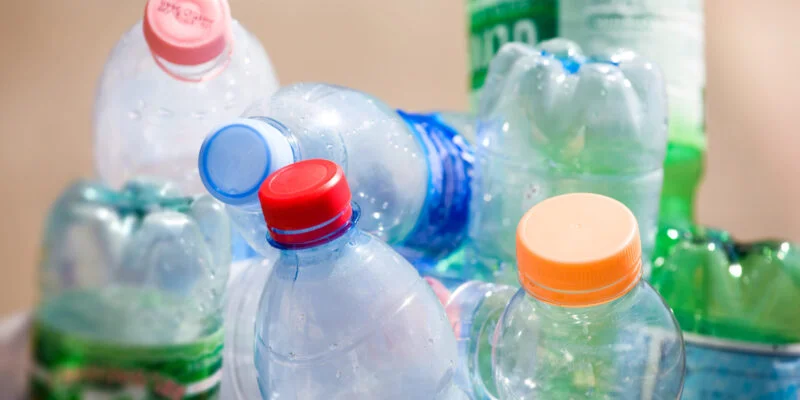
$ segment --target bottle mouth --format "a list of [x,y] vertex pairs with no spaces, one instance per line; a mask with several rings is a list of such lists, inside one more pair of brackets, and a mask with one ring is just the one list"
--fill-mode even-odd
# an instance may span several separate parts
[[186,82],[201,82],[211,80],[225,70],[230,62],[233,50],[231,44],[215,59],[200,64],[192,65],[183,65],[174,63],[167,60],[155,53],[152,54],[154,60],[161,70],[174,79]]
[[360,216],[360,207],[355,203],[351,203],[345,208],[338,215],[330,220],[323,223],[306,229],[292,230],[282,230],[268,226],[268,235],[267,240],[274,247],[280,249],[292,249],[294,250],[315,247],[332,241],[340,237],[355,226]]
[[629,274],[621,277],[615,282],[603,286],[578,290],[572,290],[549,287],[520,271],[519,274],[520,284],[527,294],[544,303],[562,307],[578,308],[595,306],[611,302],[620,298],[629,292],[641,281],[642,273],[642,263],[640,258],[630,270]]
[[261,185],[270,173],[294,161],[294,155],[280,124],[268,119],[257,119],[241,118],[221,126],[208,135],[201,146],[198,158],[198,169],[202,183],[210,194],[218,200],[226,204],[236,205],[258,203],[257,193]]

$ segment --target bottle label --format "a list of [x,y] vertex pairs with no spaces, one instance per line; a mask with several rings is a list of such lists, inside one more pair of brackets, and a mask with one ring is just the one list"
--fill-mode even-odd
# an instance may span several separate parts
[[800,398],[800,344],[775,346],[753,344],[713,338],[694,334],[684,333],[687,364],[683,398],[695,399],[716,398],[779,399]]
[[470,21],[469,42],[471,92],[472,104],[476,104],[478,92],[483,85],[489,65],[494,56],[504,44],[511,42],[521,42],[534,45],[540,41],[556,37],[557,11],[556,0],[469,0],[468,9]]
[[405,249],[404,254],[415,259],[423,258],[435,261],[450,254],[461,245],[466,237],[469,214],[469,203],[471,195],[471,181],[473,173],[473,156],[472,149],[458,132],[442,121],[437,114],[411,114],[397,111],[424,145],[430,172],[428,191],[422,211],[414,228],[402,245]]
[[607,48],[622,47],[631,49],[654,61],[663,71],[667,84],[670,112],[670,141],[703,149],[705,145],[703,108],[705,79],[703,0],[561,0],[559,4],[559,35],[577,42],[586,53]]
[[217,397],[221,376],[223,337],[221,329],[216,333],[199,341],[187,344],[160,346],[131,346],[103,343],[74,336],[37,323],[33,332],[34,358],[35,363],[32,380],[32,399],[62,400],[96,399],[132,400],[145,399],[213,399]]

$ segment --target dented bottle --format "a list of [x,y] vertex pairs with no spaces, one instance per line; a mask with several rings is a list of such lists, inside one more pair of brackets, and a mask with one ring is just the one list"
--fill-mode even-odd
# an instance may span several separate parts
[[490,66],[477,117],[475,152],[475,167],[469,236],[462,262],[484,279],[514,283],[514,235],[516,223],[527,209],[547,198],[564,193],[585,192],[601,194],[617,199],[630,208],[637,217],[641,231],[643,254],[647,261],[653,251],[667,137],[666,98],[662,76],[654,64],[630,51],[618,50],[585,56],[574,43],[561,39],[554,39],[541,44],[539,48],[513,43],[503,47]]
[[[33,380],[33,397],[46,398],[55,393],[68,393],[87,398],[97,393],[129,394],[142,392],[171,398],[215,393],[218,387],[222,353],[222,307],[230,260],[230,224],[221,205],[209,196],[194,198],[183,196],[171,186],[136,180],[117,192],[97,183],[79,182],[67,189],[53,206],[46,226],[41,267],[41,287],[43,298],[35,314],[34,359],[40,372]],[[82,377],[76,380],[53,379],[68,370]],[[112,379],[116,389],[109,389],[107,379]],[[147,386],[146,382],[165,382],[161,385]]]

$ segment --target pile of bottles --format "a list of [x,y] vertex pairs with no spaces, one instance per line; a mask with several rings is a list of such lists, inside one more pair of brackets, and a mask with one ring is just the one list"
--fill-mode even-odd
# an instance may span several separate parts
[[[800,259],[794,244],[780,240],[741,245],[724,232],[695,224],[693,210],[694,193],[701,176],[705,142],[702,121],[702,3],[694,2],[469,1],[475,115],[405,112],[361,91],[322,83],[298,83],[279,88],[269,59],[257,39],[232,18],[227,0],[148,0],[143,17],[114,47],[100,81],[94,116],[97,180],[71,185],[55,203],[46,224],[41,271],[42,302],[35,313],[33,399],[436,399],[440,400],[794,398],[800,395],[800,322],[792,315],[800,300]],[[676,23],[686,31],[674,38]]]

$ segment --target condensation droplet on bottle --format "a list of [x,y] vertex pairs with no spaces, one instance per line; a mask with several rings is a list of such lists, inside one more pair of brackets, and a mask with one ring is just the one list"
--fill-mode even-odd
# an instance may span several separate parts
[[605,96],[607,95],[607,91],[604,89],[599,92],[600,96]]
[[332,351],[336,351],[334,350],[338,349],[338,343],[334,343],[330,344],[329,349]]
[[131,111],[128,113],[128,117],[133,120],[137,120],[141,119],[141,113],[137,111]]
[[288,358],[291,360],[295,360],[296,358],[296,354],[293,352],[289,352],[288,354]]
[[340,370],[337,370],[336,373],[336,378],[339,379],[340,379],[342,374]]
[[331,144],[327,144],[326,147],[327,150],[332,150],[334,146]]
[[381,207],[383,210],[387,210],[389,208],[389,204],[388,202],[384,202],[381,206]]
[[373,218],[377,220],[378,219],[380,219],[381,215],[381,213],[379,212],[374,212],[372,215]]

